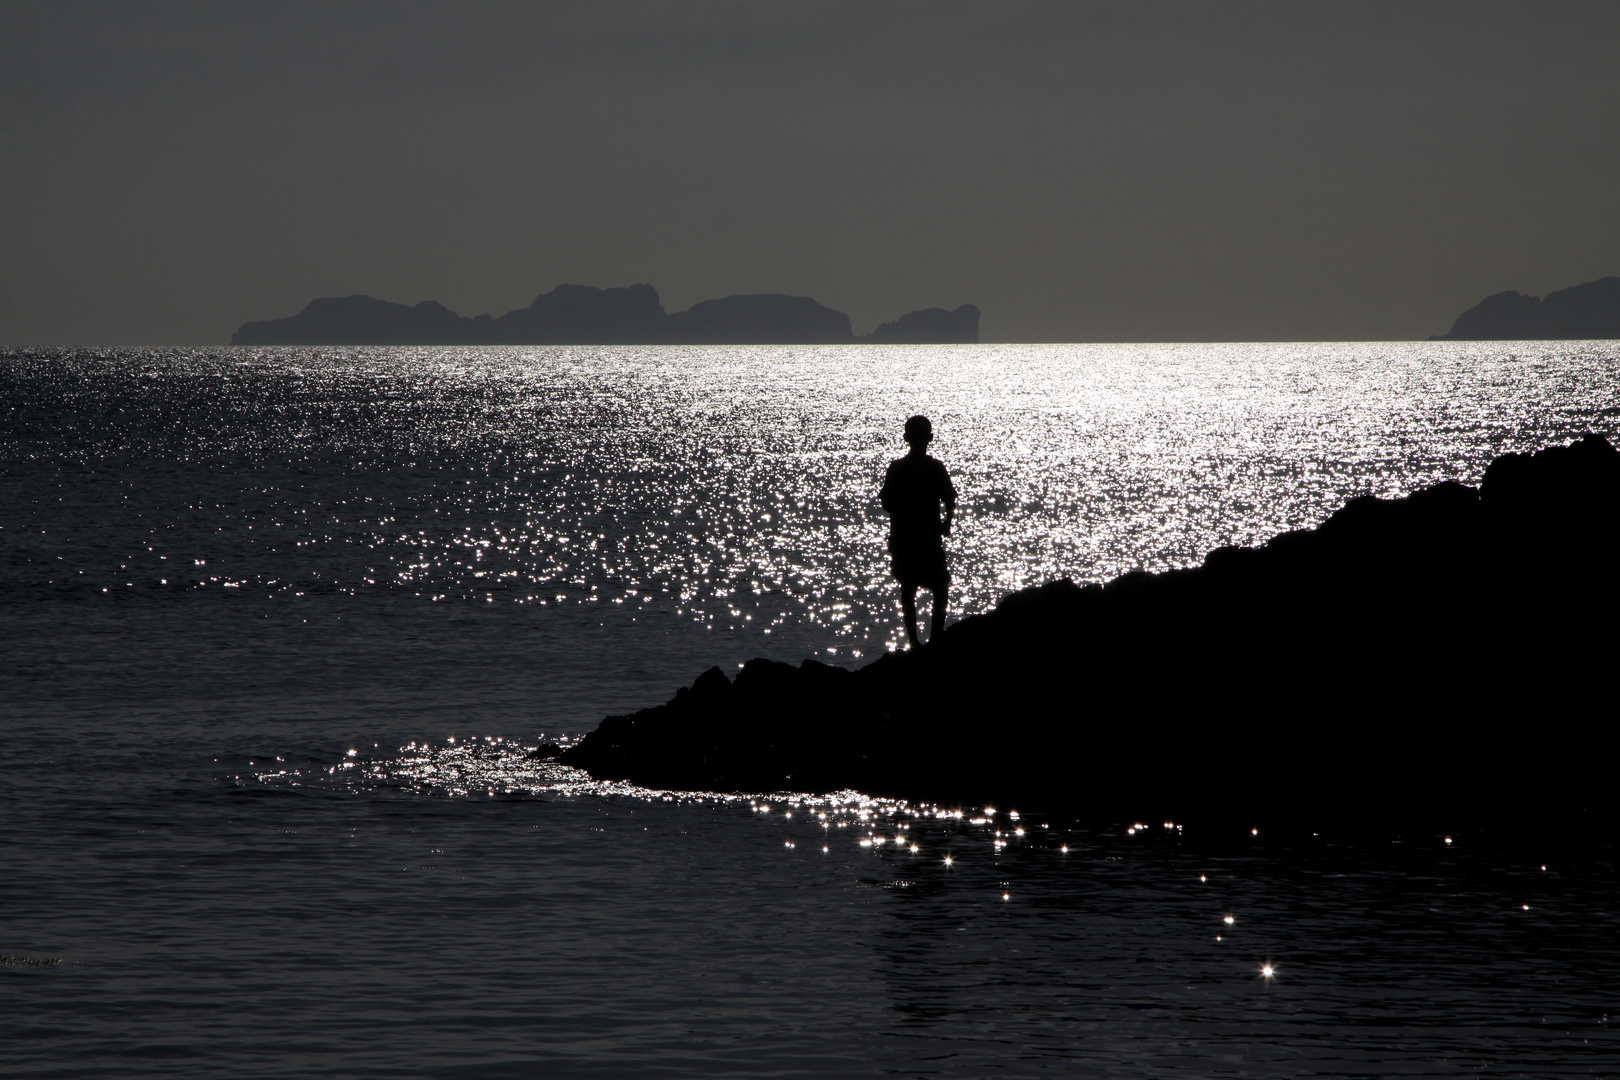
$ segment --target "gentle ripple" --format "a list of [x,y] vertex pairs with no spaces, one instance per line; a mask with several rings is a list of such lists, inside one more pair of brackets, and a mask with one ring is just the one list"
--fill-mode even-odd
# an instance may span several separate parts
[[[870,656],[895,640],[876,486],[886,461],[902,452],[898,421],[914,410],[929,412],[964,499],[953,555],[961,608],[982,609],[1005,591],[1060,575],[1101,581],[1127,570],[1196,564],[1208,550],[1314,524],[1355,494],[1397,495],[1445,478],[1475,481],[1492,456],[1615,426],[1612,343],[1543,343],[1525,355],[1462,342],[1354,345],[736,349],[251,350],[14,356],[3,370],[12,407],[3,450],[22,495],[7,525],[33,585],[52,583],[110,590],[163,586],[233,588],[283,596],[382,589],[437,599],[662,609],[714,629],[812,628],[843,657]],[[89,522],[124,533],[125,544],[89,549]]]

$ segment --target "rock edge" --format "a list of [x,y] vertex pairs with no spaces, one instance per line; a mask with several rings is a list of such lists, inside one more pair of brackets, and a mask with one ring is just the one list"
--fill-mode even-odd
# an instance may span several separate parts
[[1600,435],[1573,444],[1495,458],[1477,489],[1448,481],[1399,499],[1355,498],[1316,528],[1280,534],[1257,548],[1218,548],[1197,568],[1125,575],[1102,585],[1060,581],[1010,594],[990,612],[963,618],[921,651],[888,654],[854,672],[808,659],[797,666],[756,658],[731,679],[713,667],[663,705],[607,719],[559,758],[597,777],[671,789],[762,792],[856,789],[876,794],[955,803],[1005,800],[1108,814],[1371,817],[1445,811],[1507,815],[1613,810],[1617,587],[1615,530],[1620,499],[1620,454]]

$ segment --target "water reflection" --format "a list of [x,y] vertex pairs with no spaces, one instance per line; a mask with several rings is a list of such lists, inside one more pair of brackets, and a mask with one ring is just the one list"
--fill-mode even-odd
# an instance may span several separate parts
[[[726,843],[777,853],[770,872],[809,909],[841,910],[853,896],[871,894],[879,921],[842,924],[871,950],[893,1017],[865,1030],[869,1057],[901,1072],[968,1077],[999,1069],[1012,1075],[1104,1073],[1127,1061],[1134,1076],[1189,1069],[1200,1075],[1434,1075],[1456,1064],[1549,1076],[1584,1076],[1620,1051],[1609,1024],[1620,961],[1608,943],[1620,928],[1613,905],[1614,867],[1601,852],[1567,879],[1552,880],[1546,859],[1447,835],[1320,835],[1263,838],[1248,828],[1191,828],[1179,823],[1084,826],[1012,808],[956,807],[869,798],[856,792],[716,794],[664,792],[604,783],[533,757],[539,741],[457,736],[387,750],[354,748],[306,769],[266,766],[237,779],[243,785],[289,786],[372,797],[589,801],[613,819],[664,806],[746,830]],[[670,866],[693,841],[688,827],[665,831],[632,857]],[[609,828],[622,845],[635,835]]]
[[85,521],[121,521],[153,470],[185,471],[184,498],[126,531],[144,539],[131,550],[90,551],[62,520],[55,536],[16,523],[38,549],[30,567],[48,585],[99,589],[233,589],[291,597],[385,591],[436,600],[536,607],[585,606],[625,625],[654,615],[766,637],[809,631],[820,654],[862,660],[898,643],[875,487],[897,447],[896,417],[926,410],[963,493],[951,557],[962,610],[983,610],[1005,591],[1057,576],[1089,580],[1198,562],[1206,551],[1315,523],[1355,494],[1398,495],[1444,479],[1475,480],[1489,457],[1612,425],[1612,350],[1575,342],[1541,344],[1537,356],[1512,356],[1487,343],[1230,346],[984,346],[946,350],[709,348],[235,350],[13,355],[4,362],[13,397],[50,425],[10,427],[0,451],[30,468],[40,489],[17,505],[59,507],[58,493],[84,467],[113,468],[106,484],[75,489]]
[[[1359,838],[1210,834],[1152,821],[1085,829],[1020,808],[923,806],[838,794],[695,795],[597,783],[533,755],[543,740],[564,743],[606,712],[652,704],[717,659],[874,656],[897,629],[873,493],[900,414],[933,415],[964,494],[953,557],[967,610],[1037,578],[1168,566],[1324,516],[1348,497],[1476,476],[1487,457],[1614,424],[1613,346],[1562,342],[1522,357],[1486,345],[978,348],[934,358],[874,350],[299,350],[5,355],[6,477],[10,700],[59,695],[59,711],[8,730],[11,800],[7,956],[65,957],[61,971],[7,963],[32,1064],[93,1061],[102,1071],[229,1071],[230,1051],[278,1055],[295,1042],[347,1072],[557,1071],[584,1059],[683,1075],[1316,1075],[1603,1074],[1620,1055],[1608,1025],[1620,976],[1612,843],[1521,857],[1468,835]],[[399,1011],[356,1025],[355,1003],[387,1000]]]

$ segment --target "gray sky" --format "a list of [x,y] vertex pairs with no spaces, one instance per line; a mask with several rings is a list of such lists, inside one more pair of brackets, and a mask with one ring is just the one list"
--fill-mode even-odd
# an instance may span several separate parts
[[1620,1],[1606,0],[1054,2],[534,3],[32,3],[0,5],[0,344],[222,343],[241,321],[290,315],[313,297],[361,292],[405,303],[433,297],[464,314],[501,313],[560,283],[656,285],[669,311],[737,291],[806,294],[852,315],[858,333],[916,307],[979,303],[985,341],[1382,339],[1442,333],[1461,309],[1503,288],[1539,293],[1620,271]]

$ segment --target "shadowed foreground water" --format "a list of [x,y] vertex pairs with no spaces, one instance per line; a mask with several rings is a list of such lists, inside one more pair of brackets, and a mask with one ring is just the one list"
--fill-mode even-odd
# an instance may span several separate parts
[[[1399,494],[1448,477],[1474,482],[1492,454],[1616,428],[1611,344],[755,350],[290,350],[0,356],[6,398],[0,480],[0,702],[0,1075],[135,1076],[1583,1076],[1620,1074],[1620,1043],[1610,1032],[1620,974],[1613,839],[1581,823],[1528,836],[1210,832],[1193,823],[1057,822],[1033,807],[913,808],[860,798],[680,797],[601,784],[524,756],[541,738],[577,737],[605,713],[654,703],[713,662],[877,655],[896,628],[873,492],[908,412],[929,411],[965,499],[956,561],[966,608],[1060,572],[1081,579],[1191,562],[1209,548],[1315,522],[1355,493]],[[986,738],[1016,738],[1009,718],[986,718]]]
[[29,781],[13,806],[7,873],[3,889],[11,947],[60,964],[2,969],[9,1067],[29,1075],[677,1076],[998,1075],[1613,1075],[1620,1041],[1608,1023],[1620,978],[1612,847],[1547,839],[1548,863],[1485,835],[1213,836],[1165,825],[1077,828],[1003,810],[955,815],[858,799],[718,799],[599,789],[501,743],[474,762],[462,743],[322,762],[222,762],[240,783],[171,775],[161,786],[92,766],[69,784]]

